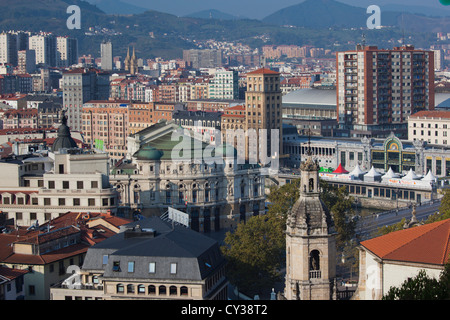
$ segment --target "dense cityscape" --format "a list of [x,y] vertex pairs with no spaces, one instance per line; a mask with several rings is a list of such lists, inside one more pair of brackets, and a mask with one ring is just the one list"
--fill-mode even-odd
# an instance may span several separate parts
[[[382,24],[392,18],[375,6],[363,11],[363,27],[327,25],[331,43],[303,41],[277,43],[269,28],[241,30],[240,39],[209,36],[213,27],[207,27],[199,38],[171,31],[175,21],[150,30],[141,25],[145,14],[166,15],[119,1],[79,1],[63,14],[64,29],[36,28],[11,11],[24,28],[3,20],[0,49],[0,300],[199,300],[246,301],[262,308],[251,312],[266,314],[264,300],[446,300],[450,298],[450,192],[450,33],[444,32],[449,14],[430,31],[405,36],[403,14],[400,27]],[[240,20],[217,10],[206,10],[176,23],[207,24],[221,30],[234,24],[258,24],[256,20]],[[107,24],[89,18],[80,22],[84,10],[120,10],[123,14],[106,12]],[[286,40],[285,32],[303,32],[286,17],[278,34]],[[178,314],[209,313],[190,305]],[[319,5],[338,9],[342,2],[321,0]],[[350,32],[338,40],[331,35],[342,30]],[[373,36],[376,31],[390,36],[381,40]],[[55,8],[71,5],[58,0]],[[46,0],[38,0],[36,6],[45,5]]]

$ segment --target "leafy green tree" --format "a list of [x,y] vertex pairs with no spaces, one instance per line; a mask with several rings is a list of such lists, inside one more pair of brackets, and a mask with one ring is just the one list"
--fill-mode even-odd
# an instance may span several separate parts
[[284,262],[285,252],[285,247],[284,230],[285,220],[280,216],[269,213],[267,215],[255,216],[251,217],[246,223],[239,223],[234,232],[227,232],[226,236],[224,240],[224,244],[221,248],[223,254],[228,262],[227,275],[231,283],[247,294],[261,294],[263,290],[273,285],[276,281],[280,280],[280,275],[279,270],[282,266]]
[[299,196],[300,179],[295,179],[290,183],[280,186],[273,186],[270,188],[270,192],[268,196],[267,195],[267,200],[270,204],[268,208],[268,212],[280,215],[284,218],[287,218],[287,214],[289,210],[294,204],[297,200]]
[[354,210],[353,212],[352,206],[354,201],[352,196],[351,198],[345,187],[338,188],[336,187],[332,187],[325,182],[323,182],[321,187],[322,191],[321,196],[322,199],[329,209],[333,217],[335,228],[337,233],[336,238],[336,243],[338,248],[341,248],[354,237],[355,233],[356,222],[353,218]]
[[379,228],[378,229],[375,234],[377,236],[385,235],[391,232],[396,231],[403,230],[404,228],[404,224],[406,223],[406,219],[404,218],[402,218],[402,219],[400,222],[389,225],[384,226]]

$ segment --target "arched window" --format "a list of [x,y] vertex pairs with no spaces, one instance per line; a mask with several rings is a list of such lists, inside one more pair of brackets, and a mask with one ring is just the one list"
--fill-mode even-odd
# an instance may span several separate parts
[[177,295],[177,291],[178,291],[176,286],[170,286],[169,291],[169,295],[174,296],[172,295]]
[[188,288],[186,286],[182,286],[180,289],[180,295],[183,296],[187,296],[188,294]]
[[145,294],[145,286],[141,284],[139,285],[138,286],[138,293],[141,294]]
[[130,284],[128,284],[127,287],[127,293],[130,294],[134,293],[135,292],[135,288],[134,285]]
[[117,284],[116,289],[116,293],[124,293],[124,288],[123,284]]
[[315,179],[311,178],[309,180],[309,192],[313,192],[314,190],[314,180]]
[[148,294],[151,295],[155,295],[156,293],[156,287],[153,285],[149,285],[148,288]]
[[166,287],[164,285],[160,285],[162,286],[159,286],[159,295],[166,295]]
[[321,278],[320,263],[320,252],[317,250],[312,250],[310,253],[309,261],[310,277],[311,278]]

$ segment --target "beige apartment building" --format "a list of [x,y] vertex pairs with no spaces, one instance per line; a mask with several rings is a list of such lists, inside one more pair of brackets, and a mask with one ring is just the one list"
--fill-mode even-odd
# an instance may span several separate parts
[[126,153],[126,138],[129,133],[129,108],[132,101],[124,100],[92,100],[84,103],[82,113],[83,131],[87,143],[92,145],[95,149],[109,153],[112,163],[114,163],[121,159]]
[[[246,124],[245,129],[249,135],[250,128],[255,130],[259,140],[257,146],[253,145],[249,145],[248,141],[251,141],[247,135],[246,140],[246,145],[248,149],[246,152],[246,158],[255,156],[254,152],[258,153],[258,160],[262,145],[267,145],[267,155],[274,155],[275,150],[271,150],[272,148],[271,144],[272,138],[279,139],[280,144],[278,151],[282,151],[282,95],[280,83],[280,73],[266,68],[262,68],[246,74],[247,78],[247,88],[245,100],[246,114]],[[267,141],[260,140],[264,137],[258,135],[260,129],[267,129]],[[273,129],[278,130],[278,137],[272,136],[271,131]],[[276,156],[280,156],[279,152]],[[232,144],[231,142],[226,142]]]
[[408,140],[422,140],[430,144],[434,144],[445,145],[450,144],[450,111],[442,111],[435,110],[431,111],[421,111],[411,115],[408,119]]
[[127,137],[146,128],[162,119],[171,120],[175,107],[175,103],[152,102],[135,102],[127,100],[111,100],[93,100],[86,102],[83,106],[82,120],[84,137],[86,142],[96,149],[108,153],[112,164],[115,164],[127,154]]

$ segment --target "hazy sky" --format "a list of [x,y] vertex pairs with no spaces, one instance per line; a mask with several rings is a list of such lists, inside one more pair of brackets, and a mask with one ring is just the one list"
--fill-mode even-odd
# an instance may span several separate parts
[[[251,18],[260,19],[280,9],[303,2],[303,0],[211,0],[120,0],[123,2],[127,2],[137,6],[182,16],[198,11],[210,9],[216,9],[226,13],[243,16]],[[338,0],[341,2],[361,7],[366,7],[372,4],[381,6],[391,4],[396,4],[420,6],[425,6],[435,8],[441,8],[450,11],[450,7],[441,5],[439,0],[348,0]],[[93,3],[102,0],[87,0]]]

